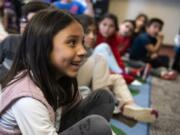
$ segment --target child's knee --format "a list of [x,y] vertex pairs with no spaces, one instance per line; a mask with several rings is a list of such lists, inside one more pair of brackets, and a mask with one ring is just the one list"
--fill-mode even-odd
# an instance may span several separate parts
[[111,135],[111,129],[109,123],[108,124],[107,120],[105,120],[102,116],[98,115],[91,115],[87,117],[89,120],[91,124],[92,128],[92,134],[95,135]]
[[114,98],[112,92],[110,90],[100,89],[95,92],[97,92],[96,95],[98,96],[99,100],[103,101],[107,100],[112,103],[114,102]]

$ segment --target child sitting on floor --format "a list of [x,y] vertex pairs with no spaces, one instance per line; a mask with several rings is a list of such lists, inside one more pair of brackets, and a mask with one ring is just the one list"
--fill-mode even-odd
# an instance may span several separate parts
[[139,35],[133,42],[132,49],[131,47],[130,57],[132,60],[145,62],[146,63],[150,63],[152,67],[152,68],[156,69],[159,68],[154,73],[164,79],[172,79],[172,80],[176,79],[176,74],[174,71],[170,71],[166,70],[169,68],[169,59],[167,56],[163,56],[159,55],[159,51],[162,45],[164,36],[162,35],[161,31],[163,27],[163,23],[164,24],[162,20],[158,18],[153,18],[147,23],[146,32],[144,33]]
[[0,135],[21,135],[19,134],[27,135],[57,135],[58,133],[61,135],[80,135],[84,134],[89,135],[112,135],[112,132],[108,122],[111,119],[114,107],[114,101],[111,93],[105,90],[101,90],[91,93],[86,99],[82,99],[78,89],[78,86],[76,76],[86,54],[86,51],[83,44],[84,32],[83,27],[76,18],[69,13],[61,10],[53,9],[48,9],[40,12],[35,15],[28,24],[22,36],[22,39],[16,56],[7,78],[2,85],[3,88],[0,94]]
[[118,50],[122,57],[129,49],[130,49],[132,40],[132,35],[134,31],[135,27],[135,24],[133,20],[124,20],[121,24],[120,22],[119,29],[120,27],[119,32],[119,37],[118,35],[119,42],[118,46],[117,44]]

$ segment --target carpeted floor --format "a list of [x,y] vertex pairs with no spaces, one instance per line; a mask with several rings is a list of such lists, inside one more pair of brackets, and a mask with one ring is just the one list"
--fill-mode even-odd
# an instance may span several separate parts
[[152,83],[152,94],[151,98],[152,106],[153,107],[159,110],[160,115],[158,121],[157,119],[156,123],[152,124],[150,128],[150,135],[180,135],[180,74],[178,78],[176,81],[167,81],[156,78],[153,78]]

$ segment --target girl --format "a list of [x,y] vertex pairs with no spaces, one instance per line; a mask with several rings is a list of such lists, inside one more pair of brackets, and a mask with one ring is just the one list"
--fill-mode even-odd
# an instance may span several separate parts
[[94,21],[93,18],[83,15],[82,16],[78,16],[78,17],[84,28],[85,32],[85,38],[84,38],[86,49],[87,47],[88,56],[86,62],[83,64],[78,72],[78,82],[81,92],[84,96],[89,95],[87,94],[92,92],[88,88],[92,89],[92,91],[95,91],[103,88],[113,92],[114,96],[117,101],[117,107],[115,111],[114,112],[119,113],[121,110],[121,113],[125,116],[132,118],[139,121],[146,122],[154,122],[156,119],[157,114],[156,110],[155,110],[151,108],[144,108],[137,105],[134,100],[122,76],[118,74],[110,74],[107,63],[103,56],[98,54],[94,54],[92,49],[95,43],[96,39],[96,26]]
[[126,54],[129,50],[131,46],[132,39],[132,35],[134,31],[135,27],[135,24],[133,20],[125,20],[121,22],[119,26],[120,29],[118,33],[119,33],[119,40],[120,44],[118,45],[118,49],[121,55],[122,56]]
[[135,27],[136,25],[134,33],[134,38],[138,36],[140,34],[146,31],[146,25],[148,21],[148,18],[146,14],[141,13],[141,14],[138,15],[135,20]]
[[87,98],[82,100],[79,93],[77,85],[76,76],[86,52],[83,46],[83,41],[84,31],[78,20],[68,13],[59,10],[55,10],[45,10],[34,16],[27,26],[23,35],[19,50],[7,79],[3,84],[3,89],[0,98],[0,134],[10,134],[43,135],[47,135],[51,134],[56,135],[58,131],[62,135],[80,135],[84,134],[89,135],[110,135],[112,134],[109,126],[106,120],[110,120],[114,107],[114,101],[112,96],[109,92],[102,90],[93,93]]

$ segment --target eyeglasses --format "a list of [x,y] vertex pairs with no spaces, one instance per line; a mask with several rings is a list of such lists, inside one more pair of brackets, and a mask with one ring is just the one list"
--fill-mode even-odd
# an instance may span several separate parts
[[26,23],[27,24],[28,23],[28,19],[24,17],[23,16],[20,20],[20,23],[24,23],[22,24]]

